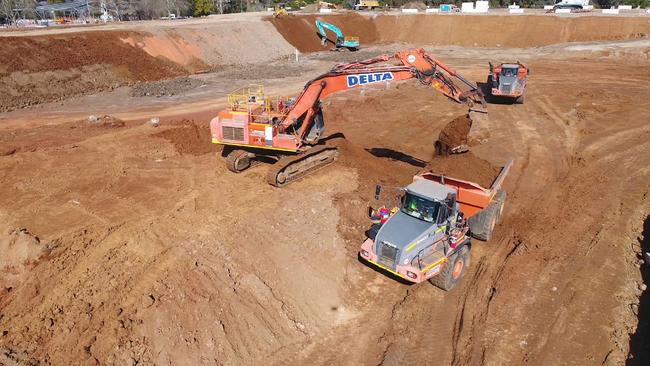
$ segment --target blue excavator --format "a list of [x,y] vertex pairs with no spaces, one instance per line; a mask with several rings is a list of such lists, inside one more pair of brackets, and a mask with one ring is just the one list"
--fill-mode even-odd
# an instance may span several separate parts
[[343,49],[347,49],[351,51],[355,51],[359,49],[360,43],[358,37],[345,37],[342,31],[336,26],[330,23],[325,22],[317,19],[315,23],[318,29],[321,40],[322,45],[326,47],[328,40],[326,32],[328,30],[332,32],[336,35],[336,39],[334,43],[336,48],[332,50],[338,51]]

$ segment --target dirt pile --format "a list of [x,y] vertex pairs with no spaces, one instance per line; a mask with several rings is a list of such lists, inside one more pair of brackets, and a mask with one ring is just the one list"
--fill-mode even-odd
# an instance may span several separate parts
[[476,156],[470,152],[451,155],[445,157],[439,156],[434,157],[428,164],[426,169],[434,173],[461,179],[466,181],[475,182],[485,188],[489,188],[499,173],[501,169],[493,165],[487,161]]
[[120,39],[134,35],[130,32],[113,31],[107,32],[96,31],[92,32],[46,36],[1,37],[3,47],[0,48],[0,75],[5,76],[17,72],[27,72],[32,73],[76,69],[80,69],[85,66],[102,65],[114,66],[118,72],[135,81],[143,81],[156,80],[186,73],[184,69],[178,65],[164,59],[157,59],[141,49],[130,46]]
[[624,40],[644,38],[650,35],[650,24],[642,17],[615,18],[609,17],[576,17],[568,18],[537,16],[502,16],[498,15],[474,16],[419,15],[405,16],[388,15],[364,16],[357,14],[323,16],[303,15],[273,19],[271,21],[288,42],[302,52],[313,52],[322,50],[314,23],[315,18],[320,18],[339,26],[346,36],[359,36],[362,46],[376,44],[405,43],[421,45],[452,45],[476,47],[535,47],[568,42],[583,42],[603,40]]
[[[275,29],[273,25],[257,16],[245,17],[235,20],[221,16],[207,19],[175,23],[173,27],[166,23],[153,22],[141,23],[117,23],[105,27],[79,28],[36,30],[32,32],[7,32],[0,35],[0,112],[47,102],[58,101],[72,96],[111,90],[121,86],[142,82],[157,81],[217,69],[223,65],[267,64],[293,53],[293,48]],[[170,93],[153,91],[154,95]]]
[[151,96],[159,97],[168,96],[172,96],[183,93],[198,87],[204,85],[203,81],[187,77],[183,77],[169,80],[136,84],[131,90],[131,95],[136,97]]
[[174,126],[158,133],[152,135],[151,137],[162,138],[172,143],[178,153],[182,154],[197,155],[207,154],[216,150],[215,146],[211,142],[211,136],[209,126],[205,125],[200,125],[191,120],[183,120],[181,121],[171,122]]
[[468,135],[472,126],[472,122],[469,115],[463,115],[458,117],[457,117],[448,123],[439,134],[438,140],[443,143],[452,148],[461,145],[468,143]]
[[6,291],[10,291],[15,287],[19,285],[28,274],[30,270],[37,265],[40,259],[48,254],[50,250],[46,243],[41,243],[40,239],[26,229],[15,229],[5,233],[0,233],[0,251],[2,254],[0,257],[0,303],[2,303],[2,294]]
[[129,36],[133,33],[120,31],[102,32],[93,32],[47,36],[2,37],[0,51],[0,112],[45,102],[60,100],[75,95],[93,93],[140,81],[158,80],[183,75],[189,73],[183,67],[163,58],[155,58],[143,50],[124,43],[121,38]]

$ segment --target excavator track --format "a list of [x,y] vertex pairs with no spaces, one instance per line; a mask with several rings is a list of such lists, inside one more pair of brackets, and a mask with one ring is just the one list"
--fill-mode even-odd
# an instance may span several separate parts
[[331,146],[319,146],[310,149],[304,152],[294,156],[281,158],[277,163],[272,166],[267,175],[267,182],[276,187],[283,187],[312,173],[334,162],[338,156],[338,148]]

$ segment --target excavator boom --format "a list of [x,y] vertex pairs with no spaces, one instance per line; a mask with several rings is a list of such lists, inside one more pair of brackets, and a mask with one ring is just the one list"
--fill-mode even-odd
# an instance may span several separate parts
[[[226,145],[225,153],[230,171],[239,172],[251,166],[256,158],[263,157],[280,160],[270,172],[269,183],[276,186],[281,186],[308,173],[334,161],[337,153],[334,148],[318,146],[325,127],[320,102],[330,94],[367,85],[414,79],[440,92],[454,102],[468,104],[470,111],[486,113],[484,97],[477,86],[460,75],[454,70],[427,53],[420,48],[397,52],[392,55],[382,55],[367,60],[337,65],[328,72],[310,80],[296,98],[272,102],[258,89],[228,97],[232,107],[222,111],[210,122],[213,143]],[[297,154],[290,158],[279,159],[278,154]],[[387,64],[392,60],[398,61],[394,64]],[[463,89],[453,81],[459,81]]]
[[[429,85],[455,102],[468,104],[471,111],[487,113],[485,100],[477,85],[465,79],[454,70],[428,54],[422,49],[416,49],[398,52],[394,55],[382,55],[368,60],[338,65],[328,72],[308,82],[281,124],[281,128],[285,130],[294,125],[304,115],[310,116],[319,111],[318,102],[332,93],[371,84],[404,80],[415,78],[425,85]],[[311,125],[303,123],[298,134],[304,137]],[[452,77],[457,79],[470,89],[463,91],[453,82]],[[400,61],[402,65],[381,65],[394,58]]]

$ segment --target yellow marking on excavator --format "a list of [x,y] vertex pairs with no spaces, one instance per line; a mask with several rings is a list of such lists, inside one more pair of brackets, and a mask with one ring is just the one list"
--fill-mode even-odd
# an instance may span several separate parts
[[406,251],[409,251],[414,248],[417,244],[417,242],[414,242],[406,248]]
[[283,148],[265,147],[267,146],[250,145],[229,143],[226,143],[222,142],[215,138],[212,138],[212,143],[217,144],[222,144],[232,146],[237,146],[255,148],[271,150],[275,150],[286,151],[294,152],[298,151],[295,149]]
[[446,226],[443,226],[441,227],[434,232],[437,234],[441,232],[446,229]]

